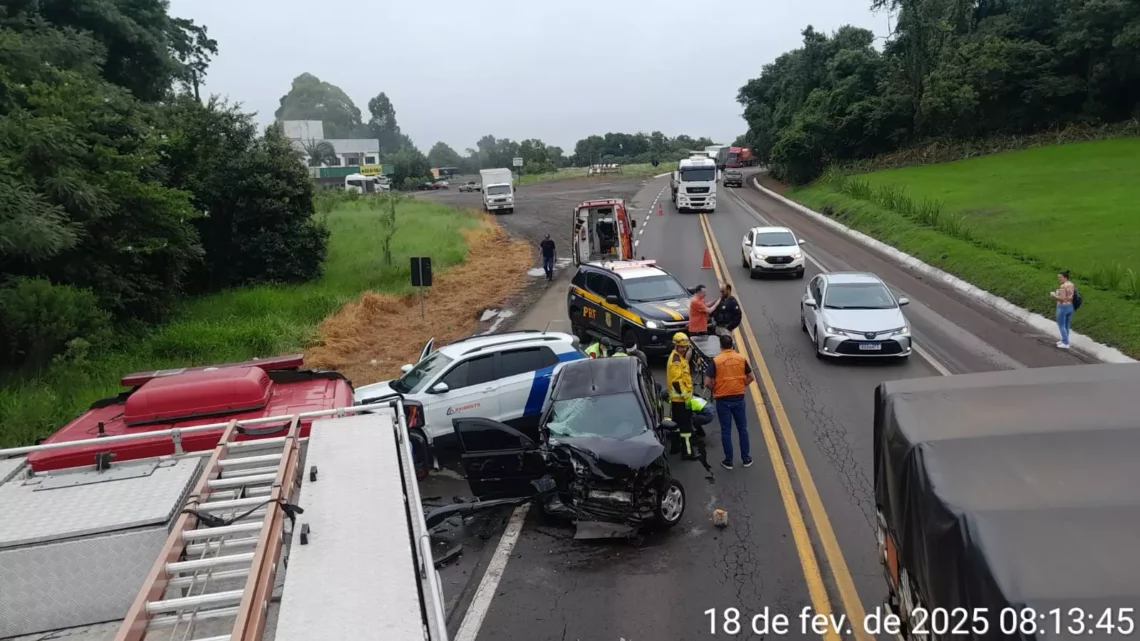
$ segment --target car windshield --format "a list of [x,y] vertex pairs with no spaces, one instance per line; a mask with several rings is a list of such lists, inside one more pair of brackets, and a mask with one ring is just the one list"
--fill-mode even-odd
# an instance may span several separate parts
[[778,232],[761,232],[756,234],[753,245],[757,247],[781,247],[792,246],[797,244],[796,240],[790,232],[782,231]]
[[643,433],[649,429],[643,412],[635,396],[631,393],[620,393],[600,396],[562,400],[553,403],[547,427],[552,436],[561,437],[596,437],[616,439],[626,439]]
[[705,167],[703,168],[694,168],[681,170],[681,180],[684,182],[710,182],[716,180],[716,169],[713,167]]
[[824,297],[824,307],[830,309],[864,310],[891,309],[897,307],[895,300],[886,287],[878,283],[842,283],[838,284],[832,284],[827,287]]
[[688,297],[689,293],[674,277],[663,274],[662,275],[631,279],[624,281],[626,293],[629,300],[639,302],[674,299]]
[[390,385],[393,390],[403,394],[411,394],[420,392],[427,383],[454,361],[437,351],[418,363],[414,368],[399,378],[392,381]]
[[497,185],[486,188],[486,193],[489,195],[503,195],[511,193],[511,187],[507,185]]

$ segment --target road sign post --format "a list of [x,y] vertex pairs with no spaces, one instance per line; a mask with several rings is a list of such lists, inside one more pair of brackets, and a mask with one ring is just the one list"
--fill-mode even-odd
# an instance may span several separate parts
[[421,318],[426,320],[426,313],[424,299],[424,288],[432,285],[431,257],[413,257],[410,259],[411,265],[411,285],[419,288],[421,307]]
[[520,183],[521,183],[523,161],[523,157],[513,157],[513,166],[516,168]]

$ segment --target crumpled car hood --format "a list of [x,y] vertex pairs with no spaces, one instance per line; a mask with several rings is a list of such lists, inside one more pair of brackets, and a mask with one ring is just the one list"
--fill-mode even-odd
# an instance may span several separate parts
[[617,480],[622,479],[637,471],[648,467],[664,453],[664,447],[651,430],[631,438],[622,440],[596,437],[562,438],[552,439],[550,445],[555,448],[562,447],[568,448],[585,464],[604,480]]

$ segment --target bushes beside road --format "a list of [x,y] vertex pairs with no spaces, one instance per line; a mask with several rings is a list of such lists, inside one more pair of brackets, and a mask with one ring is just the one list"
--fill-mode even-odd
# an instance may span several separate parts
[[1056,288],[1056,271],[1069,268],[1086,301],[1074,318],[1074,329],[1135,356],[1140,356],[1140,235],[1136,234],[1135,202],[1140,202],[1140,137],[1040,147],[956,162],[852,175],[831,170],[813,186],[791,190],[784,195],[1023,307],[1051,318],[1053,306],[1047,292]]
[[315,328],[325,317],[366,289],[401,293],[410,291],[408,256],[429,255],[437,272],[463,261],[467,250],[463,232],[481,224],[477,216],[426,200],[404,200],[398,204],[391,265],[385,265],[380,247],[384,233],[380,199],[333,192],[320,195],[318,215],[331,231],[323,276],[312,282],[294,285],[264,285],[238,288],[194,298],[177,305],[171,321],[140,334],[115,336],[103,349],[77,349],[68,361],[54,364],[33,378],[6,379],[0,392],[0,448],[23,444],[50,432],[97,399],[118,393],[120,375],[134,371],[239,360],[302,350],[314,336]]

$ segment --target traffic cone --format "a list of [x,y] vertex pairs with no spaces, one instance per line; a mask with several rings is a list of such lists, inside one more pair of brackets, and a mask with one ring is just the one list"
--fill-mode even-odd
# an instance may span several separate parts
[[711,259],[710,254],[708,249],[706,248],[703,255],[702,269],[709,270],[707,269],[712,269]]
[[659,202],[658,206],[657,215],[659,216],[663,215],[663,208],[661,204]]

